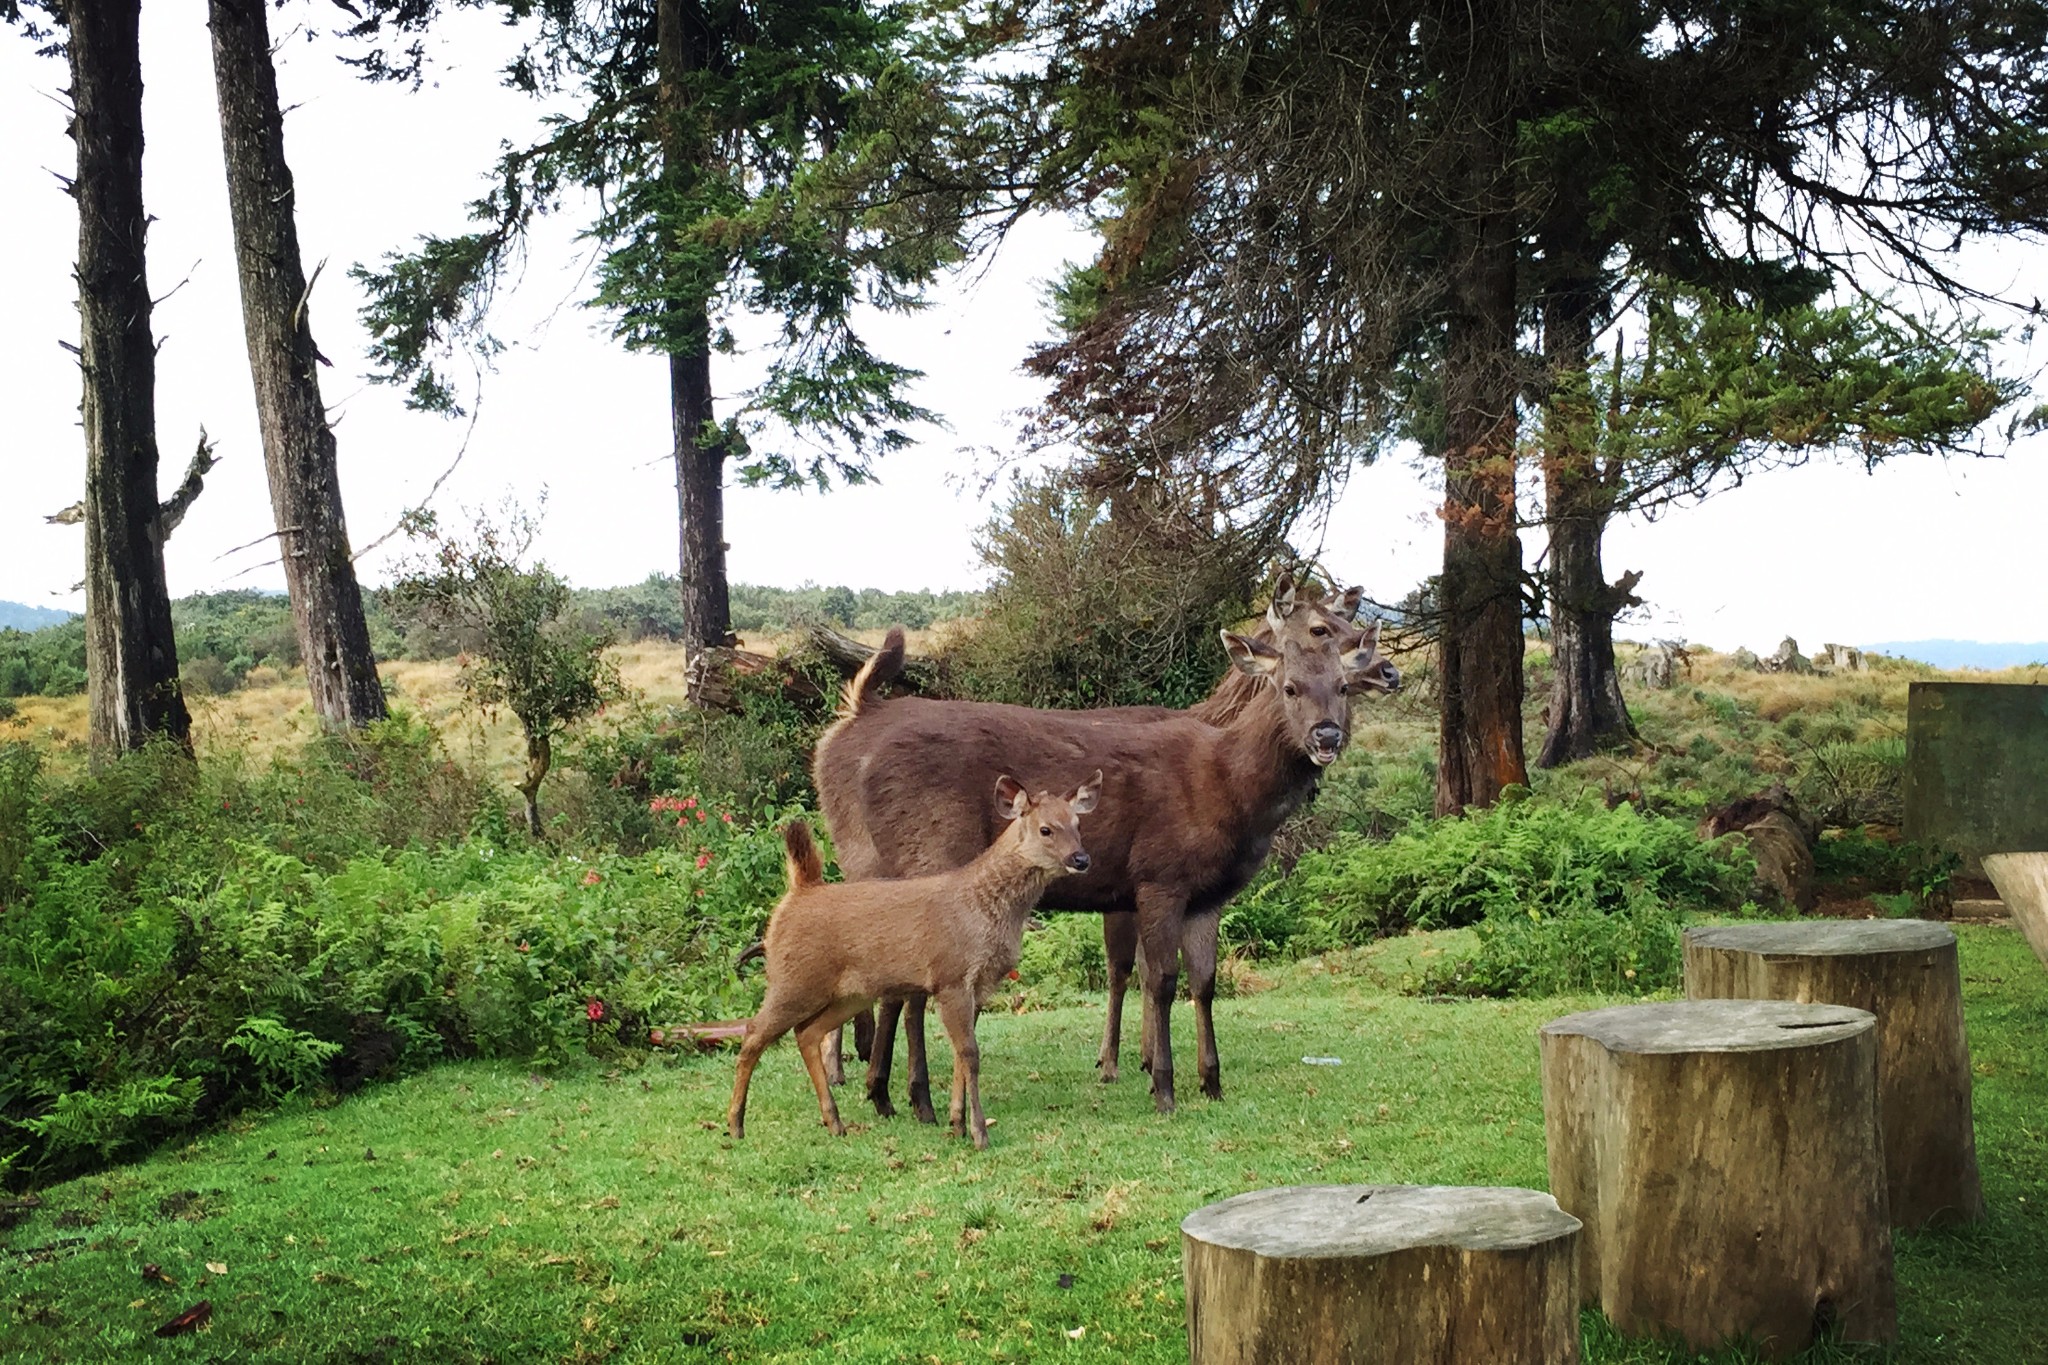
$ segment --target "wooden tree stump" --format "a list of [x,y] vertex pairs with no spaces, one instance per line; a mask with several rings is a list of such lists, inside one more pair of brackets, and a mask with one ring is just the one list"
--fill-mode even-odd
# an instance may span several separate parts
[[2048,852],[2009,852],[1983,855],[1982,863],[1986,876],[1992,881],[2009,913],[2044,966],[2048,966]]
[[1896,1337],[1893,1262],[1877,1106],[1877,1021],[1862,1009],[1768,1001],[1690,1001],[1603,1009],[1555,1020],[1540,1031],[1550,1179],[1559,1206],[1582,1220],[1580,1284],[1620,1330],[1641,1336],[1677,1332],[1696,1350],[1747,1336],[1771,1359],[1806,1348],[1828,1321],[1840,1322],[1849,1340],[1888,1342]]
[[1891,1220],[1902,1227],[1974,1221],[1984,1217],[1971,1106],[1971,1067],[1966,1041],[1955,934],[1943,925],[1915,919],[1730,925],[1690,929],[1684,935],[1685,982],[1689,999],[1769,999],[1842,1005],[1868,1011],[1877,1019],[1878,1098]]
[[1570,1365],[1580,1360],[1577,1265],[1580,1224],[1546,1194],[1523,1189],[1407,1186],[1295,1186],[1249,1192],[1198,1210],[1181,1223],[1191,1365],[1316,1362],[1455,1365]]

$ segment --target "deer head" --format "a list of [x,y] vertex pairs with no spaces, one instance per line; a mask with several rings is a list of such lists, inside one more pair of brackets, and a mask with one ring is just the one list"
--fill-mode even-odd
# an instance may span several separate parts
[[1225,631],[1221,637],[1233,664],[1240,672],[1265,681],[1277,693],[1289,741],[1317,766],[1326,766],[1340,755],[1349,738],[1351,684],[1345,664],[1346,655],[1333,647],[1306,648],[1291,640],[1279,645]]

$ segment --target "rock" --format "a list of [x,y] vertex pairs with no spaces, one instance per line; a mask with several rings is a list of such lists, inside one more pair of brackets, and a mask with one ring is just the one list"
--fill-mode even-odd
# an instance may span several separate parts
[[1814,671],[1811,661],[1799,653],[1796,640],[1788,636],[1783,639],[1775,652],[1760,662],[1763,670],[1769,672],[1809,674]]
[[1675,673],[1676,653],[1670,646],[1659,643],[1645,648],[1629,669],[1631,679],[1657,691],[1669,689],[1673,684]]
[[1731,657],[1732,663],[1737,669],[1747,671],[1759,671],[1761,667],[1761,661],[1757,655],[1745,647],[1737,649]]

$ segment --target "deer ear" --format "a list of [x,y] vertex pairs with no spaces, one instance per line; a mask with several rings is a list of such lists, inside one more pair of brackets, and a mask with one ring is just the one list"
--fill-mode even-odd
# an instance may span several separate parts
[[1277,630],[1297,607],[1297,591],[1292,573],[1283,573],[1277,582],[1267,615],[1269,623]]
[[995,793],[997,809],[1006,819],[1013,820],[1021,816],[1029,804],[1028,795],[1022,785],[1008,774],[1003,774],[996,780]]
[[1096,806],[1103,780],[1103,773],[1099,768],[1090,779],[1076,790],[1068,801],[1069,811],[1075,815],[1084,815],[1094,810]]
[[1354,585],[1335,597],[1333,605],[1336,612],[1344,621],[1353,621],[1363,601],[1363,587]]
[[1377,618],[1364,628],[1357,642],[1342,658],[1347,671],[1356,672],[1368,666],[1376,657],[1381,628],[1381,623]]
[[1281,653],[1267,643],[1225,630],[1219,633],[1231,662],[1240,672],[1252,677],[1266,677],[1276,669],[1282,658]]

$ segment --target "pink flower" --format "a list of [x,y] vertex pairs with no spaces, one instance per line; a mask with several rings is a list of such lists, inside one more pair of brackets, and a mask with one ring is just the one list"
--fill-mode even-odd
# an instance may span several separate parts
[[721,812],[721,818],[724,823],[729,825],[733,823],[733,815],[729,812]]
[[683,800],[677,808],[686,810],[695,808],[698,803],[696,798],[693,796]]
[[521,953],[526,953],[530,951],[529,944],[523,940],[518,943],[516,950]]
[[586,1005],[586,1013],[589,1020],[594,1023],[602,1020],[605,1016],[605,1007],[602,1001],[595,997],[590,997]]
[[586,886],[591,886],[600,883],[603,879],[601,874],[595,870],[591,870],[586,873],[582,880],[582,885]]
[[701,823],[707,819],[706,812],[700,808],[695,811],[697,821]]
[[708,866],[712,860],[712,854],[707,850],[700,852],[697,857],[696,864],[697,868],[702,869]]

